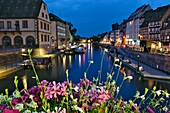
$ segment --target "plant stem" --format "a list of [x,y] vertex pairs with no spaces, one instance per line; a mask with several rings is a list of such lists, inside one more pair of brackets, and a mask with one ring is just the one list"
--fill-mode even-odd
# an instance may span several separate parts
[[103,51],[101,63],[100,67],[99,78],[99,84],[101,81],[102,67],[104,58],[105,52]]
[[34,73],[36,78],[37,84],[39,87],[40,83],[39,78],[35,69],[35,67],[33,63],[32,56],[31,58],[31,53],[29,51],[28,53],[31,63],[33,70]]

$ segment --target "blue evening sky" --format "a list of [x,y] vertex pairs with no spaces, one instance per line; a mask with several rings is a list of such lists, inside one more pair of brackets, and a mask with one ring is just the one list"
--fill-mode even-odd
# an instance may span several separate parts
[[64,20],[72,23],[73,27],[77,28],[77,32],[76,35],[79,35],[83,37],[91,37],[92,35],[96,35],[102,33],[107,32],[111,30],[111,26],[112,24],[118,22],[119,24],[124,20],[122,19],[127,19],[136,9],[145,4],[150,4],[150,5],[154,10],[158,7],[163,6],[170,4],[170,0],[44,0],[48,7],[48,12],[52,12],[53,13],[59,17]]

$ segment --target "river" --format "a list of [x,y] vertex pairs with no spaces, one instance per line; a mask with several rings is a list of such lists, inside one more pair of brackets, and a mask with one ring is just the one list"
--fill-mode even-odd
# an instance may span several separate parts
[[[102,59],[103,49],[93,47],[92,44],[86,44],[87,50],[85,54],[65,55],[59,55],[52,59],[52,67],[51,69],[47,69],[42,67],[38,68],[37,71],[40,80],[41,80],[45,79],[49,81],[54,81],[61,82],[65,80],[66,80],[65,73],[66,69],[68,69],[69,73],[69,79],[74,83],[78,83],[81,77],[82,79],[84,75],[85,70],[86,71],[89,64],[89,60],[94,62],[90,67],[87,73],[87,78],[91,80],[94,78],[92,77],[96,77],[98,76],[98,72],[100,69],[100,67]],[[120,90],[120,94],[123,98],[125,100],[132,98],[136,93],[136,91],[141,91],[139,92],[143,93],[145,88],[146,87],[152,90],[153,86],[157,86],[157,89],[166,89],[170,92],[170,86],[169,88],[170,82],[166,81],[156,81],[149,79],[144,79],[134,73],[134,72],[127,68],[125,68],[127,75],[132,75],[134,79],[129,82],[127,79]],[[19,89],[23,89],[23,85],[22,83],[23,81],[27,81],[27,86],[28,88],[37,84],[34,75],[33,70],[28,69],[26,70],[23,69],[18,72],[12,74],[8,77],[0,80],[0,92],[3,93],[6,88],[8,88],[10,93],[15,89],[13,81],[14,80],[14,76],[18,76],[19,82]],[[102,70],[102,81],[106,81],[107,72],[110,72],[111,68],[113,64],[113,58],[107,53],[105,53],[103,61]],[[121,84],[123,75],[120,73],[116,84],[119,86]],[[117,68],[114,69],[115,73],[115,74],[113,78],[116,79],[117,71],[118,73]]]

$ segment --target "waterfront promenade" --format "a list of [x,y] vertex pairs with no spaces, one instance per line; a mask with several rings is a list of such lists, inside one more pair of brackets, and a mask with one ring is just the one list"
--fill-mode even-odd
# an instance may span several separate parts
[[[143,67],[144,71],[140,71],[142,72],[142,76],[145,78],[156,79],[166,80],[170,80],[170,74],[163,72],[157,69],[147,65],[141,62],[139,62],[139,65]],[[127,56],[125,52],[124,54],[124,52],[121,48],[117,48],[118,52],[124,55],[125,55],[124,60],[130,60],[131,63],[135,65],[134,66],[138,64],[138,61],[135,60]]]
[[0,66],[0,79],[2,79],[15,72],[18,71],[24,67],[21,66],[21,62],[15,62],[17,63],[12,63],[8,65],[3,66],[5,65]]

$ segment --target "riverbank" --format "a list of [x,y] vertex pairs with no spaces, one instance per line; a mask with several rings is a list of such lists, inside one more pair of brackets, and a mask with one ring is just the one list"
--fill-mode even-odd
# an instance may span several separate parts
[[18,65],[12,64],[16,66],[11,66],[13,67],[9,66],[1,66],[0,69],[0,79],[6,78],[7,77],[11,74],[16,72],[24,68],[20,65]]
[[[160,69],[152,67],[153,66],[148,65],[145,63],[144,64],[144,60],[144,59],[139,58],[138,60],[137,55],[143,56],[141,54],[137,54],[133,55],[135,54],[131,52],[130,53],[127,51],[121,48],[117,47],[118,48],[114,48],[118,53],[123,55],[124,56],[124,60],[122,60],[124,65],[127,67],[128,67],[134,71],[137,73],[135,74],[142,76],[144,78],[156,79],[161,80],[170,80],[170,74],[166,72],[168,71],[168,70],[165,72],[160,70]],[[137,67],[138,65],[142,67],[144,69],[140,71],[136,68],[139,68]],[[130,62],[125,62],[128,60]],[[146,62],[150,62],[149,61],[145,61]]]

